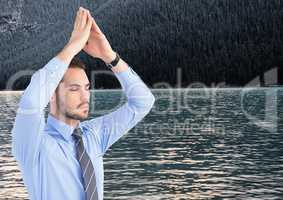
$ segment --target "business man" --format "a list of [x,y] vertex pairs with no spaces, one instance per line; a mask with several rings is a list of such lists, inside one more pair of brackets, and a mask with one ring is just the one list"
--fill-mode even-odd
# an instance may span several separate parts
[[[88,10],[80,7],[77,13],[72,33],[69,41],[63,49],[42,68],[34,73],[28,86],[21,97],[12,132],[12,152],[18,163],[23,176],[24,183],[27,187],[30,200],[36,200],[103,200],[103,156],[110,146],[125,134],[149,113],[154,103],[155,99],[150,90],[132,68],[124,61],[119,56],[111,47],[105,36],[101,31]],[[83,49],[90,56],[102,59],[113,72],[118,79],[127,98],[127,102],[113,112],[90,120],[81,121],[88,117],[90,94],[89,88],[90,84],[85,72],[83,63],[73,57]],[[44,109],[50,101],[50,112],[45,123]]]

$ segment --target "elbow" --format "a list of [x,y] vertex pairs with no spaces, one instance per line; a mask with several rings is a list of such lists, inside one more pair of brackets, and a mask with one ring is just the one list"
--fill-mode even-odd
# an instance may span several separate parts
[[150,92],[147,97],[147,98],[144,99],[143,104],[143,111],[147,113],[150,112],[150,111],[153,107],[155,102],[155,98],[153,94]]
[[22,111],[35,112],[42,110],[41,108],[44,106],[45,102],[45,98],[46,92],[43,92],[39,90],[44,90],[44,87],[39,86],[40,82],[39,76],[40,70],[39,70],[32,75],[31,80],[28,86],[23,92],[23,94],[22,94],[18,105],[20,110]]
[[155,97],[151,94],[150,96],[146,101],[144,109],[142,113],[140,114],[145,117],[145,116],[149,114],[153,107],[155,102]]
[[149,97],[150,95],[148,102],[148,108],[151,109],[152,109],[153,106],[155,102],[155,98],[153,94],[151,92],[150,94]]
[[35,72],[32,76],[29,84],[25,90],[24,90],[22,94],[18,105],[20,109],[34,109],[36,106],[37,108],[36,101],[41,99],[38,99],[39,96],[35,95],[38,93],[37,85],[38,86],[37,80],[39,75],[38,76],[38,72]]
[[146,96],[135,98],[129,98],[128,101],[130,107],[137,113],[141,114],[145,114],[149,113],[149,112],[152,108],[155,102],[155,98],[151,92],[146,95]]

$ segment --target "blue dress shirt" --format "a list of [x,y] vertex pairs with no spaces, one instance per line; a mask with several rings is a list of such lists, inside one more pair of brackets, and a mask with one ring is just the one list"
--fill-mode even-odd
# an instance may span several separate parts
[[[75,155],[75,145],[74,140],[71,135],[74,129],[73,127],[57,119],[49,113],[45,123],[44,110],[51,98],[55,90],[67,69],[68,65],[55,56],[45,66],[34,73],[28,86],[24,91],[21,97],[17,111],[14,125],[12,129],[12,153],[17,161],[23,177],[24,183],[28,190],[29,198],[33,200],[84,200],[85,196],[82,181],[82,174],[80,166]],[[83,132],[83,142],[87,152],[90,157],[95,169],[97,187],[99,196],[99,200],[103,200],[103,183],[104,179],[103,156],[109,147],[124,135],[149,113],[155,101],[154,97],[150,90],[130,66],[126,71],[118,72],[113,72],[120,82],[123,92],[127,98],[127,102],[116,110],[108,114],[80,122],[79,125]]]

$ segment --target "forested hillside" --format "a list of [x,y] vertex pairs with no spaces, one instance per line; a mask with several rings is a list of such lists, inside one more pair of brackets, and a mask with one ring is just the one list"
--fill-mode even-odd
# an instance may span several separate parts
[[[282,31],[283,15],[283,2],[279,0],[235,0],[231,1],[225,0],[123,0],[115,1],[111,0],[105,1],[82,1],[82,5],[90,10],[115,50],[129,63],[148,85],[153,87],[156,82],[167,82],[173,87],[185,87],[194,82],[202,82],[209,86],[223,82],[225,86],[244,86],[251,80],[259,76],[264,85],[264,73],[272,69],[277,69],[282,75],[283,51],[283,35]],[[24,69],[39,69],[56,53],[64,46],[70,34],[75,12],[79,5],[72,1],[46,1],[42,0],[25,3],[21,0],[14,1],[8,0],[10,3],[0,9],[0,38],[1,42],[0,63],[1,68],[0,81],[1,90],[5,88],[8,79],[17,72]],[[100,75],[95,78],[95,88],[108,88],[119,87],[118,82],[110,77]],[[78,56],[87,64],[89,76],[91,71],[105,69],[103,63],[96,59],[91,59],[83,53]],[[26,76],[19,79],[12,89],[23,89],[27,86],[30,77]],[[268,84],[278,84],[277,76],[273,76],[272,80],[268,80]],[[182,85],[177,85],[178,69],[181,76]]]

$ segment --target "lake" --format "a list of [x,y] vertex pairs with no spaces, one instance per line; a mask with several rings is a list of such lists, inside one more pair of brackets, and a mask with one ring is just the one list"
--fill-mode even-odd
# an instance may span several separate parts
[[[135,127],[110,148],[104,157],[105,180],[104,187],[104,199],[148,199],[152,200],[161,199],[283,199],[283,88],[276,88],[259,88],[201,89],[152,90],[157,101],[150,113]],[[14,159],[11,155],[11,130],[21,92],[0,92],[0,199],[28,199],[27,191],[23,184],[21,175]],[[126,100],[120,90],[93,90],[92,95],[92,101],[90,118],[111,112],[123,104]],[[48,113],[48,107],[44,112]]]

